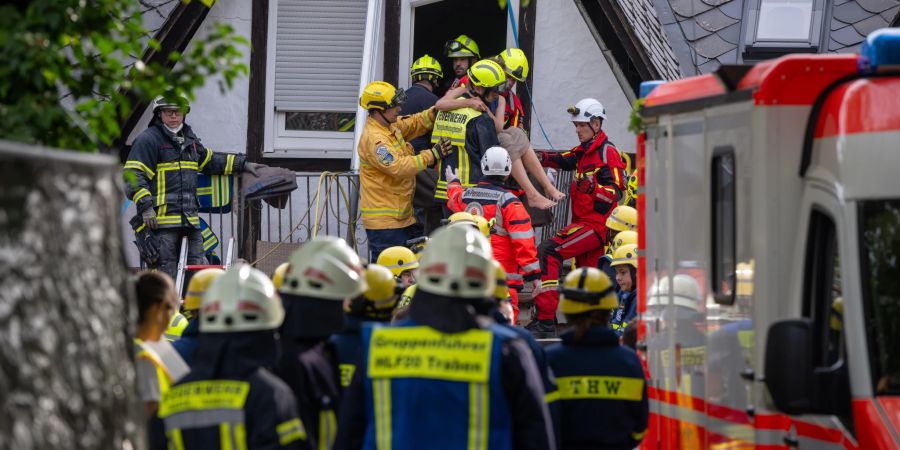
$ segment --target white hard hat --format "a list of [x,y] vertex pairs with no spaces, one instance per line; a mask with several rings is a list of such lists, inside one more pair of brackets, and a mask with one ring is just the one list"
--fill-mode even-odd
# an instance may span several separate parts
[[234,266],[214,280],[203,297],[201,307],[200,332],[205,333],[219,333],[270,330],[276,329],[282,324],[285,314],[281,302],[272,282],[264,273],[245,264]]
[[[700,289],[699,285],[693,277],[683,274],[678,274],[671,278],[673,303],[674,305],[684,307],[696,311],[698,310],[698,304],[700,296]],[[651,285],[648,294],[647,306],[667,306],[669,302],[668,298],[670,289],[670,282],[669,277],[662,277]]]
[[[154,99],[152,106],[152,110],[154,114],[158,113],[160,109],[165,108],[181,108],[182,104],[179,103],[173,99],[168,99],[163,96],[159,96]],[[183,112],[186,114],[190,112],[190,101],[186,96],[182,95],[183,103],[186,108]]]
[[487,239],[476,228],[468,226],[447,226],[439,229],[433,234],[419,261],[420,266],[417,280],[418,288],[425,292],[462,299],[480,299],[492,297],[496,286],[495,271],[491,249]]
[[574,106],[570,106],[567,110],[569,117],[572,122],[590,122],[591,119],[595,117],[605,120],[607,119],[605,109],[599,101],[593,98],[585,98],[577,102]]
[[505,148],[498,146],[492,146],[486,150],[481,159],[481,169],[483,174],[485,175],[508,176],[511,171],[511,160],[508,152]]
[[343,301],[344,299],[357,297],[367,288],[363,273],[363,268],[359,257],[353,249],[341,238],[326,236],[317,238],[304,244],[297,250],[292,253],[289,259],[290,267],[286,274],[281,289],[281,293],[331,300]]

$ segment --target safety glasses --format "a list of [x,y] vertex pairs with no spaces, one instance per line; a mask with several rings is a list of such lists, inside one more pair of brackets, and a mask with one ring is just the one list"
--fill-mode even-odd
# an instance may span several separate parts
[[403,105],[407,100],[407,96],[405,92],[402,88],[397,88],[395,93],[388,108],[392,108],[394,107]]
[[445,54],[449,54],[451,52],[458,52],[462,50],[466,50],[474,55],[478,55],[479,54],[462,43],[456,40],[451,40],[446,42],[445,47]]

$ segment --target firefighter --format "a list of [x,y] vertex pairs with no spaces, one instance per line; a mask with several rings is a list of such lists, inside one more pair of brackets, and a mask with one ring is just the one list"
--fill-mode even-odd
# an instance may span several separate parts
[[308,427],[310,441],[322,448],[331,448],[336,430],[336,417],[340,394],[340,380],[335,349],[328,339],[343,328],[343,306],[345,301],[358,297],[366,288],[362,264],[358,255],[340,238],[326,236],[316,238],[304,244],[290,256],[288,269],[280,291],[286,316],[280,331],[282,339],[282,353],[276,372],[291,388],[296,396],[301,419]]
[[[490,116],[470,107],[466,107],[448,111],[442,111],[437,116],[431,142],[447,138],[452,144],[452,152],[439,163],[438,170],[439,178],[434,195],[435,201],[443,205],[446,218],[451,212],[446,208],[448,184],[444,172],[446,167],[452,167],[464,188],[472,187],[481,177],[481,171],[478,163],[488,148],[499,145],[495,125]],[[494,61],[483,60],[475,63],[468,72],[470,82],[462,99],[479,99],[486,106],[497,99],[506,86],[506,76],[501,66]],[[437,103],[443,108],[443,99]]]
[[350,383],[354,374],[362,360],[362,344],[360,332],[362,324],[366,322],[390,322],[394,310],[398,301],[397,282],[390,270],[383,266],[375,264],[369,264],[365,270],[365,276],[367,287],[363,294],[345,302],[344,307],[344,328],[330,339],[334,346],[336,353],[340,375],[340,383],[341,389],[346,388]]
[[611,313],[618,305],[610,279],[595,267],[581,267],[568,274],[563,283],[560,307],[572,329],[561,334],[562,342],[546,349],[547,359],[556,379],[558,390],[548,396],[548,401],[558,404],[560,412],[560,435],[561,447],[567,449],[609,448],[624,449],[636,448],[648,428],[649,408],[645,378],[640,360],[634,351],[619,344],[619,337],[608,327]]
[[463,190],[458,180],[457,174],[448,166],[446,170],[446,178],[450,180],[448,208],[454,211],[463,211],[495,221],[494,232],[490,237],[494,258],[504,267],[514,312],[513,323],[517,322],[519,308],[518,291],[522,290],[525,282],[533,283],[535,289],[539,288],[541,272],[535,245],[535,236],[529,214],[522,203],[506,184],[510,174],[512,164],[508,153],[504,148],[498,146],[489,148],[482,158],[480,164],[483,175],[477,186]]
[[481,58],[479,48],[476,42],[467,36],[463,34],[454,39],[447,41],[445,45],[445,55],[450,58],[454,74],[454,78],[449,80],[447,85],[443,92],[446,92],[455,89],[466,82],[467,78],[467,72],[474,63]]
[[[199,343],[196,362],[190,373],[163,396],[156,425],[153,434],[156,449],[310,449],[307,429],[299,417],[296,402],[289,387],[267,370],[276,363],[279,348],[277,329],[281,324],[285,314],[273,285],[264,273],[240,263],[215,280],[203,298]],[[159,445],[159,441],[168,441],[168,446]]]
[[167,328],[162,336],[169,342],[174,342],[180,339],[187,325],[187,318],[180,312],[176,311],[172,316]]
[[218,268],[206,268],[194,273],[189,282],[187,290],[182,307],[185,315],[188,319],[188,323],[182,334],[180,339],[173,343],[173,346],[185,362],[192,367],[198,343],[199,329],[199,315],[202,298],[212,282],[226,272]]
[[126,191],[128,198],[135,203],[137,214],[131,221],[142,257],[151,267],[159,269],[175,279],[182,236],[188,238],[187,264],[205,264],[199,214],[199,202],[196,195],[198,173],[229,175],[246,171],[255,175],[264,165],[246,161],[245,155],[218,153],[204,146],[185,120],[191,108],[185,99],[180,102],[160,96],[153,101],[153,117],[148,127],[135,138],[124,167],[127,175]]
[[637,244],[628,244],[617,248],[611,265],[615,272],[615,281],[619,288],[617,294],[619,306],[614,312],[611,321],[611,326],[619,336],[623,336],[628,323],[637,316],[637,299],[636,295],[637,281]]
[[417,257],[409,248],[401,246],[395,246],[384,250],[379,256],[376,263],[389,269],[400,285],[404,287],[408,287],[416,283],[415,271],[419,266]]
[[562,261],[574,257],[579,267],[596,267],[608,241],[606,221],[625,189],[624,166],[616,149],[602,130],[602,125],[607,116],[601,102],[587,97],[568,109],[572,121],[581,144],[569,151],[558,154],[545,152],[539,155],[543,166],[575,171],[570,191],[572,210],[572,223],[559,231],[553,237],[542,242],[539,248],[540,260],[543,265],[541,289],[535,297],[537,316],[527,327],[539,337],[556,335],[554,322],[558,300],[559,271]]
[[416,174],[448,154],[452,149],[450,142],[439,142],[429,149],[417,154],[406,140],[421,136],[433,128],[436,109],[430,108],[412,116],[399,117],[400,107],[406,99],[404,91],[382,81],[375,81],[365,86],[359,104],[368,111],[369,115],[357,149],[360,161],[360,211],[368,240],[371,262],[376,261],[380,252],[389,247],[401,245],[416,235],[415,222],[412,206]]
[[[606,254],[600,258],[597,267],[603,272],[613,281],[616,277],[616,269],[612,267],[613,257],[617,249],[625,245],[638,243],[638,236],[636,231],[626,230],[617,233],[609,242]],[[619,292],[618,284],[615,291]]]
[[359,368],[342,405],[337,449],[382,448],[412,449],[505,448],[530,449],[555,449],[551,424],[538,372],[527,345],[510,331],[475,313],[494,304],[495,267],[487,240],[471,227],[447,227],[435,231],[420,261],[420,276],[415,296],[411,303],[409,319],[390,327],[365,323],[362,333],[365,364]]
[[637,231],[638,219],[637,210],[630,206],[622,206],[616,206],[605,222],[608,231],[607,238],[607,243],[611,242],[613,237],[619,232],[628,231]]
[[636,206],[638,195],[638,179],[637,170],[634,170],[628,179],[626,193],[624,200],[619,204],[633,207],[637,207]]
[[145,403],[145,409],[149,416],[156,411],[161,395],[169,390],[169,386],[188,373],[188,367],[172,347],[171,343],[162,337],[177,307],[177,295],[171,278],[160,272],[145,271],[139,274],[135,285],[138,308],[138,325],[134,340],[136,380],[139,398]]

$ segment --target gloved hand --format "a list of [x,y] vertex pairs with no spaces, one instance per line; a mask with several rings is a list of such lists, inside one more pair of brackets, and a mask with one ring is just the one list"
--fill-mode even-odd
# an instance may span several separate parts
[[138,248],[140,256],[148,266],[155,266],[159,261],[159,253],[160,243],[158,237],[150,230],[146,228],[135,234],[135,242]]
[[444,157],[448,155],[454,149],[451,143],[447,138],[443,138],[431,148],[431,151],[436,160],[440,160]]
[[255,176],[259,176],[258,170],[268,166],[263,164],[251,162],[245,162],[244,167],[244,171],[249,173]]
[[458,172],[458,171],[453,169],[452,167],[448,165],[445,170],[445,179],[449,185],[450,182],[456,181],[459,181]]
[[153,207],[147,207],[141,214],[144,225],[151,229],[157,229],[158,225],[157,216]]
[[576,189],[580,192],[585,194],[589,194],[593,192],[596,188],[596,182],[591,178],[581,178],[576,181]]

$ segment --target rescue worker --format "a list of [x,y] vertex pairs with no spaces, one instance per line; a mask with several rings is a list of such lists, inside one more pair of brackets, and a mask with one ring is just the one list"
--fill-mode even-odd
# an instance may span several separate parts
[[[410,76],[413,83],[406,92],[407,100],[401,107],[400,112],[401,116],[406,116],[418,113],[434,106],[438,99],[436,93],[439,89],[443,74],[441,65],[435,58],[426,54],[414,61],[410,69]],[[442,215],[441,208],[433,202],[432,198],[438,177],[436,170],[432,167],[427,167],[424,171],[417,173],[413,203],[414,210],[419,224],[425,236],[440,226]],[[415,152],[426,150],[431,146],[431,133],[429,132],[409,141]]]
[[602,129],[602,125],[607,116],[601,102],[587,97],[568,109],[572,121],[581,144],[568,152],[539,154],[543,165],[563,170],[575,170],[574,178],[570,190],[572,213],[572,223],[559,231],[550,239],[543,241],[539,248],[539,258],[543,265],[541,289],[535,297],[537,316],[527,327],[539,337],[556,335],[554,322],[558,301],[559,270],[563,260],[575,258],[578,267],[596,267],[608,241],[606,221],[625,188],[624,182],[623,164],[616,149]]
[[558,404],[560,412],[560,433],[561,449],[632,449],[639,445],[648,427],[649,407],[646,382],[640,360],[634,351],[619,344],[619,337],[608,327],[611,313],[618,305],[610,279],[594,267],[580,267],[566,276],[562,289],[560,311],[564,313],[571,328],[562,334],[562,342],[547,348],[546,353],[549,364],[556,378],[557,392],[548,396],[548,401]]
[[636,207],[638,195],[638,179],[637,170],[634,170],[632,174],[629,177],[627,184],[627,188],[625,197],[621,204],[627,206]]
[[[452,167],[464,188],[472,187],[482,176],[478,163],[488,148],[499,145],[495,125],[490,116],[470,107],[465,107],[448,111],[442,111],[437,116],[432,137],[433,143],[442,138],[447,139],[452,143],[452,152],[440,162],[438,169],[439,177],[434,196],[435,200],[445,207],[445,217],[451,213],[446,207],[448,182],[444,177],[446,167]],[[494,61],[484,60],[475,63],[468,71],[469,83],[463,99],[479,98],[486,107],[498,98],[505,88],[506,76],[501,66]],[[443,107],[443,99],[437,103]]]
[[299,417],[296,403],[289,387],[266,369],[276,363],[278,352],[278,335],[275,331],[281,324],[285,314],[273,285],[263,273],[245,264],[238,264],[214,281],[203,298],[199,343],[196,362],[189,374],[164,395],[159,411],[159,417],[152,435],[155,449],[311,449],[306,427]]
[[186,317],[188,317],[188,323],[182,334],[181,338],[172,344],[174,348],[188,365],[192,367],[199,340],[199,318],[200,308],[203,296],[213,281],[226,272],[218,268],[207,268],[196,272],[190,279],[182,308]]
[[612,239],[617,233],[625,231],[637,231],[638,219],[637,210],[630,206],[623,205],[621,206],[616,206],[605,222],[608,231],[607,238],[607,243],[611,242]]
[[[600,258],[597,267],[611,279],[616,279],[616,270],[611,265],[616,249],[625,245],[638,243],[638,236],[636,231],[626,230],[617,233],[607,246],[607,251],[605,255]],[[616,286],[616,291],[619,291],[618,286]]]
[[345,301],[358,297],[366,290],[366,284],[359,256],[340,238],[325,236],[308,241],[291,254],[287,271],[280,291],[286,314],[280,333],[282,338],[282,353],[276,372],[292,389],[297,399],[301,419],[307,427],[311,442],[322,448],[332,448],[336,429],[336,417],[341,391],[337,359],[333,346],[328,339],[343,328],[343,308]]
[[403,287],[408,287],[416,283],[415,271],[419,266],[417,257],[409,248],[401,246],[395,246],[384,250],[378,257],[376,264],[388,268],[393,275],[398,283]]
[[415,154],[407,140],[423,135],[433,128],[436,109],[431,108],[411,116],[399,117],[400,107],[406,99],[404,91],[382,81],[374,81],[365,87],[360,98],[360,105],[368,111],[369,115],[357,149],[360,161],[360,206],[362,221],[366,231],[371,261],[376,261],[379,254],[386,248],[403,244],[416,235],[412,204],[416,174],[450,153],[452,148],[449,142],[442,141],[425,151]]
[[363,322],[390,322],[394,310],[398,301],[397,284],[391,271],[383,266],[375,264],[369,264],[365,270],[365,276],[367,287],[363,294],[344,303],[344,328],[330,339],[335,349],[340,373],[340,383],[341,389],[348,387],[356,370],[362,362],[362,344],[360,331]]
[[176,311],[173,315],[163,336],[168,342],[174,342],[180,339],[187,325],[187,318],[180,312]]
[[[197,195],[197,178],[199,173],[229,175],[246,171],[255,175],[264,165],[247,161],[244,155],[218,153],[205,146],[184,119],[191,109],[186,100],[178,101],[160,96],[153,101],[153,116],[148,127],[135,138],[124,167],[130,181],[126,182],[126,196],[135,203],[137,214],[130,222],[136,234],[143,259],[153,268],[160,269],[175,280],[182,237],[188,237],[187,264],[205,264]],[[149,254],[158,253],[158,258]],[[150,233],[153,239],[146,237]]]
[[411,303],[409,319],[394,326],[363,325],[364,364],[345,393],[336,449],[380,448],[409,449],[508,448],[545,450],[555,448],[552,427],[539,374],[527,345],[506,328],[474,312],[494,304],[495,267],[487,240],[471,227],[448,226],[435,231],[420,261],[420,276],[415,296]]
[[454,39],[447,41],[445,45],[445,54],[450,59],[455,77],[449,81],[443,92],[447,92],[465,84],[467,73],[470,68],[475,62],[481,58],[479,48],[476,42],[467,36],[463,34]]
[[489,220],[495,220],[494,231],[490,236],[491,246],[494,258],[501,264],[505,271],[514,314],[513,323],[517,322],[519,309],[518,292],[523,289],[525,282],[534,283],[534,288],[538,290],[541,272],[535,244],[535,236],[529,214],[522,203],[506,184],[510,174],[512,164],[508,153],[504,148],[496,146],[488,149],[482,158],[480,164],[483,175],[477,186],[463,190],[453,169],[448,166],[446,170],[446,179],[450,181],[448,193],[448,208],[453,211],[465,211]]
[[170,319],[177,308],[177,295],[171,278],[160,272],[143,271],[139,274],[136,283],[138,322],[134,343],[136,380],[138,395],[145,405],[145,410],[149,417],[155,413],[162,394],[168,391],[171,385],[189,372],[188,367],[172,347],[171,343],[163,338],[163,333],[167,329]]
[[616,271],[615,280],[618,287],[617,294],[619,306],[614,312],[610,322],[611,326],[616,332],[619,337],[623,336],[629,322],[637,316],[637,298],[636,294],[637,282],[637,244],[627,244],[616,249],[611,267]]

